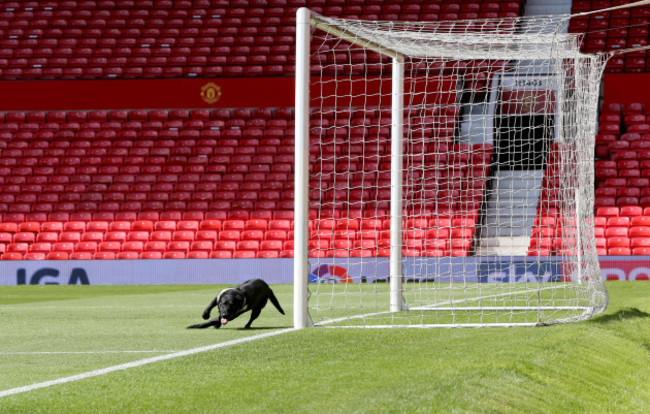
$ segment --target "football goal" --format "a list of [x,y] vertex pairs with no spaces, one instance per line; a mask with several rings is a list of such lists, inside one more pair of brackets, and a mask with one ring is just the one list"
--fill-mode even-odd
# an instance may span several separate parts
[[537,325],[584,320],[606,309],[607,298],[598,263],[593,224],[594,179],[593,159],[599,89],[606,56],[580,53],[580,36],[567,33],[568,16],[427,22],[397,22],[350,20],[324,17],[303,7],[297,13],[295,138],[294,325],[299,328],[314,325],[332,327],[428,327]]

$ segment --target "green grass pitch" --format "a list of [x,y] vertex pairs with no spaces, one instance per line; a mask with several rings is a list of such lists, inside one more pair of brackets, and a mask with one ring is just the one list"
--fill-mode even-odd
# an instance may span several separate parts
[[[306,329],[17,394],[0,397],[0,413],[431,413],[435,412],[602,413],[646,413],[650,404],[650,282],[607,282],[611,303],[606,312],[586,322],[533,328],[430,329]],[[250,330],[241,330],[247,319],[246,315],[219,330],[185,330],[185,326],[199,321],[202,310],[222,286],[16,286],[0,288],[0,392],[148,358],[288,328],[292,325],[292,286],[278,285],[273,287],[287,314],[282,316],[269,304]]]

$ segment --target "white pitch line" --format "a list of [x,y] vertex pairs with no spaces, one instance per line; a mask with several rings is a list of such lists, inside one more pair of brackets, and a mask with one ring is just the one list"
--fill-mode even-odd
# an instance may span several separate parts
[[[48,306],[38,307],[37,311],[46,310],[67,310],[90,309],[124,309],[124,306],[113,305],[91,306],[86,306],[82,304],[76,306],[67,305],[65,306]],[[139,306],[139,309],[181,309],[196,308],[196,305],[151,305],[147,306]],[[8,310],[16,310],[21,311],[30,310],[27,306],[21,305],[5,305],[0,308],[5,311]]]
[[0,352],[0,356],[3,355],[40,355],[63,354],[109,354],[132,353],[169,353],[180,352],[177,350],[107,350],[105,351],[28,351],[6,352]]
[[32,384],[27,386],[0,391],[0,398],[12,395],[44,388],[51,386],[103,375],[118,371],[134,368],[153,363],[191,355],[248,342],[279,335],[290,332],[295,331],[294,327],[238,339],[211,345],[154,357],[144,359],[101,369],[87,372],[80,374],[39,383]]

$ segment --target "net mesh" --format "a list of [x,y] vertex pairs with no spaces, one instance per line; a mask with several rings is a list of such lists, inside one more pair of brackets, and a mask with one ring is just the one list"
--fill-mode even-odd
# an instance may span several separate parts
[[[580,53],[580,37],[565,32],[569,16],[442,22],[382,22],[336,19],[312,15],[311,48],[311,75],[309,217],[309,234],[310,290],[309,313],[315,323],[330,326],[440,326],[549,323],[585,319],[605,309],[607,299],[597,260],[593,227],[593,138],[596,128],[596,109],[604,58]],[[403,312],[389,312],[390,224],[391,186],[402,186],[402,284]],[[391,182],[391,102],[393,57],[404,63],[403,95],[402,182]]]

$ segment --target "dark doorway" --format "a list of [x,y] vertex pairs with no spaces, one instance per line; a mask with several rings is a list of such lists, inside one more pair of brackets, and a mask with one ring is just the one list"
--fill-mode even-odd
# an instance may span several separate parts
[[549,150],[554,138],[554,115],[530,115],[526,116],[508,115],[503,115],[498,118],[496,147],[498,159],[498,168],[502,170],[528,170],[545,168]]

